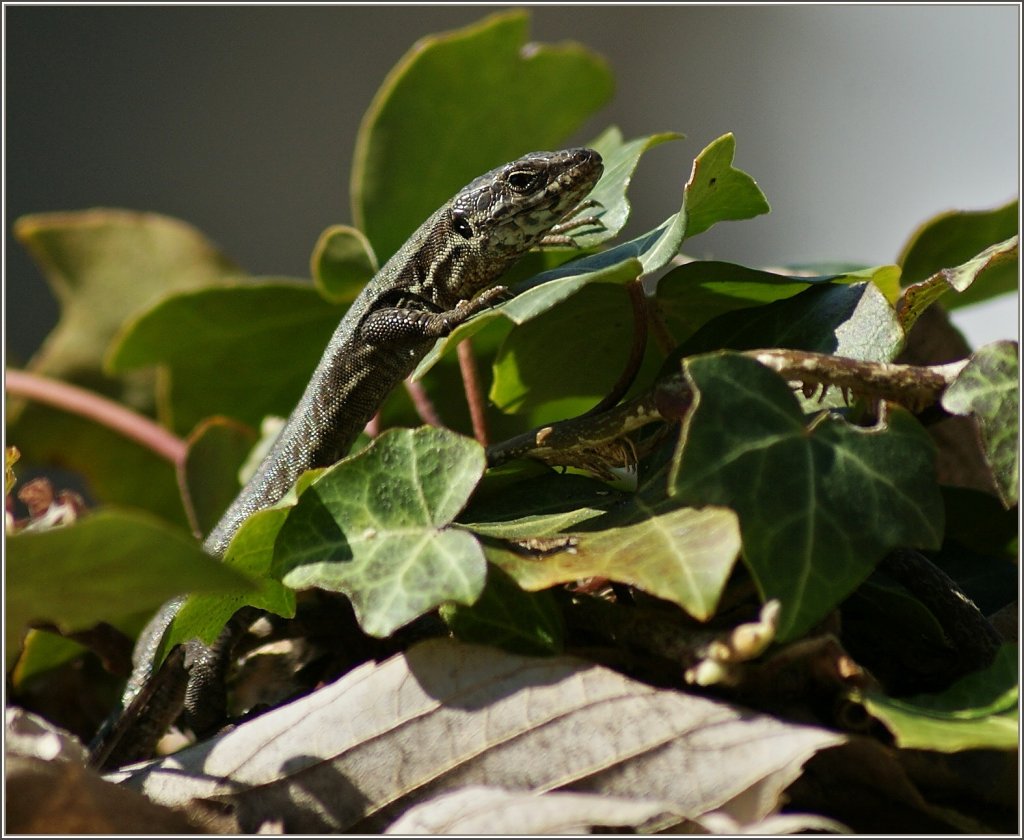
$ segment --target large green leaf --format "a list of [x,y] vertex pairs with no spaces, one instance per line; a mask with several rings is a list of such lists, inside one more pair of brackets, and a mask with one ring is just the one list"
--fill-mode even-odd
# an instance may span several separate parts
[[[940,214],[924,223],[909,239],[898,260],[903,269],[903,283],[909,285],[923,281],[943,269],[967,263],[976,255],[993,245],[1018,234],[1018,202],[1014,200],[1002,207],[985,211],[952,211]],[[943,302],[947,308],[965,305],[1017,289],[1017,266],[1015,260],[1005,262],[998,270],[990,273],[984,282],[968,289],[958,289],[962,294],[947,296]]]
[[503,344],[493,364],[494,378],[489,400],[506,413],[522,413],[543,405],[551,417],[565,417],[581,399],[592,403],[612,386],[626,361],[635,327],[626,289],[618,285],[591,283],[568,300],[512,331]]
[[427,427],[413,430],[390,430],[373,441],[368,447],[324,472],[302,495],[277,536],[274,559],[275,574],[294,590],[315,587],[345,593],[351,600],[362,628],[371,635],[384,636],[445,601],[471,604],[483,589],[486,573],[483,551],[471,533],[448,526],[464,505],[484,472],[484,453],[478,443],[438,428]]
[[955,752],[971,749],[994,749],[1013,750],[1018,747],[1019,707],[1019,675],[1017,669],[1018,654],[1016,645],[1003,645],[992,665],[962,678],[943,693],[896,699],[874,691],[855,696],[871,714],[882,721],[895,737],[897,745],[903,748]]
[[365,232],[382,261],[395,252],[419,224],[466,183],[494,167],[530,151],[555,148],[611,97],[612,74],[602,59],[579,44],[527,45],[528,12],[513,11],[496,14],[461,30],[423,38],[405,55],[387,76],[364,117],[358,134],[352,174],[353,211],[357,226]]
[[471,530],[481,535],[504,539],[515,539],[523,537],[544,537],[573,529],[588,520],[600,517],[613,505],[630,497],[609,488],[605,483],[574,473],[557,473],[540,466],[543,473],[518,480],[503,481],[494,477],[500,470],[489,471],[470,504],[458,519]]
[[248,579],[204,554],[193,537],[145,513],[108,508],[91,514],[68,526],[37,532],[24,531],[7,537],[5,578],[6,588],[5,638],[8,658],[16,655],[19,635],[30,621],[48,621],[67,631],[82,630],[102,621],[110,622],[160,605],[173,596],[189,591],[243,592],[253,588]]
[[1017,502],[1019,479],[1019,371],[1018,346],[1016,342],[1001,341],[984,346],[974,353],[967,365],[942,396],[942,407],[954,414],[975,416],[979,425],[985,457],[992,470],[1001,498],[1008,508]]
[[162,215],[116,210],[92,210],[74,213],[45,214],[22,217],[14,225],[14,233],[36,261],[61,305],[61,319],[29,366],[35,372],[92,384],[99,373],[109,342],[126,319],[144,310],[172,291],[213,285],[242,272],[196,230],[183,222]]
[[923,429],[906,411],[892,409],[885,428],[861,429],[832,416],[821,415],[808,425],[795,397],[782,379],[750,359],[728,352],[688,359],[683,366],[696,394],[694,407],[685,422],[670,485],[680,503],[724,505],[736,511],[740,519],[744,556],[764,599],[778,598],[782,604],[778,638],[785,640],[800,636],[863,581],[886,552],[896,546],[937,548],[942,538],[943,505],[935,479],[933,447]]
[[813,285],[794,296],[768,304],[727,313],[712,320],[683,344],[682,352],[688,355],[719,349],[739,350],[777,347],[825,353],[868,361],[891,361],[901,349],[904,335],[892,307],[874,283],[852,283]]
[[676,499],[666,498],[666,466],[644,477],[635,493],[620,494],[595,481],[580,476],[548,474],[505,487],[499,497],[473,505],[464,516],[468,528],[491,539],[484,542],[488,559],[513,577],[522,588],[533,591],[592,577],[601,577],[635,586],[678,605],[701,621],[712,616],[741,547],[736,514],[723,508],[683,509]]
[[186,432],[204,418],[221,413],[256,427],[266,414],[288,415],[296,404],[345,309],[324,301],[313,287],[300,282],[265,281],[238,283],[171,296],[127,325],[111,354],[109,365],[117,372],[149,365],[163,365],[169,369],[163,403],[165,417],[177,429]]
[[813,276],[782,274],[721,262],[695,261],[675,268],[659,280],[656,297],[659,308],[678,339],[684,339],[716,317],[735,310],[756,307],[795,296],[810,286],[837,283],[873,282],[886,296],[898,294],[899,269],[893,265]]

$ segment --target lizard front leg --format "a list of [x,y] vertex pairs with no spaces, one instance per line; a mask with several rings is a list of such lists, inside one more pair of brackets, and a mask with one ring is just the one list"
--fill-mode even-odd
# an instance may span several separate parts
[[440,312],[404,306],[396,306],[378,309],[368,314],[360,326],[360,336],[366,343],[377,346],[393,346],[405,344],[417,344],[426,339],[437,339],[448,335],[457,327],[475,315],[508,298],[509,290],[503,286],[495,286],[484,291],[471,300],[462,300],[452,309]]

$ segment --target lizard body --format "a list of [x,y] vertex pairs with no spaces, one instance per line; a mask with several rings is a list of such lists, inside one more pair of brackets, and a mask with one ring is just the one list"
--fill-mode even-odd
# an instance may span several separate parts
[[[304,393],[264,460],[204,542],[206,552],[221,558],[235,533],[248,516],[278,502],[306,469],[330,465],[342,457],[394,387],[410,373],[435,342],[464,321],[500,300],[507,291],[493,285],[508,268],[536,244],[572,242],[564,233],[595,220],[577,213],[603,171],[600,155],[587,148],[530,154],[478,177],[429,217],[366,285],[338,325]],[[185,704],[196,730],[210,729],[223,715],[222,702],[204,700],[211,682],[223,682],[226,655],[194,641],[189,644]],[[122,699],[126,711],[152,678],[155,660],[163,635],[180,607],[181,599],[167,603],[143,632],[136,647],[135,667]],[[177,714],[182,691],[174,684],[158,694],[177,699],[160,704],[171,709],[144,709],[143,714],[160,719],[145,723],[150,741],[154,730],[163,730]],[[118,756],[147,752],[151,744],[119,747]],[[180,676],[170,682],[185,680],[185,668],[179,667]]]

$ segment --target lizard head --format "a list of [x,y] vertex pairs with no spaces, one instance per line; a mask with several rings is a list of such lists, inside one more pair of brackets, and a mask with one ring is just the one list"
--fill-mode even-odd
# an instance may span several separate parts
[[533,152],[495,169],[476,179],[460,191],[451,202],[449,216],[452,231],[456,238],[461,238],[482,258],[495,260],[514,259],[536,244],[584,199],[596,184],[603,171],[602,158],[596,151],[586,148],[576,148],[555,152]]

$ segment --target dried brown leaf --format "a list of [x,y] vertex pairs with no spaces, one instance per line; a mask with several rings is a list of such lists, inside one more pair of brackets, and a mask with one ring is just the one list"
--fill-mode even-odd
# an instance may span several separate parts
[[279,817],[286,831],[381,831],[414,805],[468,785],[486,785],[521,791],[565,790],[663,802],[685,817],[720,809],[746,824],[776,811],[782,791],[798,776],[805,761],[818,750],[845,742],[844,736],[823,729],[792,724],[723,703],[677,691],[654,688],[598,666],[568,657],[530,658],[434,639],[382,663],[368,663],[311,695],[179,754],[110,776],[164,804],[180,807],[199,797],[232,808],[240,829],[247,832]]

